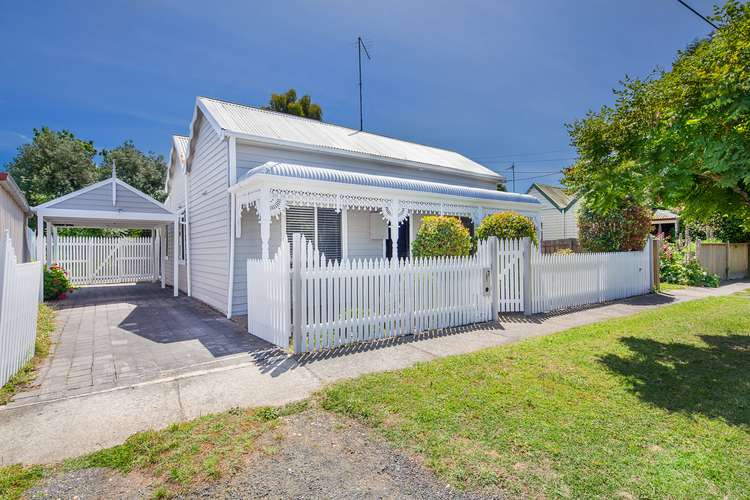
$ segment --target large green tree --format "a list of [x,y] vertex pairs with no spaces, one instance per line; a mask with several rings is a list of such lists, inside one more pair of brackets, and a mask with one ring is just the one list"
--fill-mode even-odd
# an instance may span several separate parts
[[151,152],[145,153],[136,148],[132,141],[127,140],[122,145],[110,150],[101,150],[102,159],[100,173],[101,178],[105,178],[111,175],[111,167],[113,160],[115,163],[117,177],[156,199],[162,201],[167,197],[164,188],[166,169],[166,163],[164,157]]
[[565,174],[563,182],[585,198],[590,207],[603,213],[615,210],[626,198],[651,206],[669,206],[683,209],[684,215],[699,219],[707,219],[718,213],[731,213],[747,219],[750,214],[750,4],[731,1],[715,10],[713,19],[721,27],[708,38],[697,42],[678,54],[671,70],[655,72],[646,79],[626,79],[615,93],[616,100],[614,106],[605,106],[568,126],[572,141],[580,158]]
[[24,193],[31,205],[37,205],[84,187],[98,180],[99,175],[95,162],[96,150],[91,142],[79,139],[67,130],[53,131],[44,127],[34,130],[34,138],[30,143],[20,146],[17,156],[8,164],[7,169]]
[[304,95],[298,101],[296,90],[292,88],[285,93],[277,94],[273,93],[270,99],[269,104],[266,109],[322,121],[323,110],[318,104],[312,102],[309,95]]

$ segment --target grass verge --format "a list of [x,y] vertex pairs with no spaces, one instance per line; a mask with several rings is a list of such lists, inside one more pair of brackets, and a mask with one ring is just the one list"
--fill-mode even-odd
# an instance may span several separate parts
[[393,444],[417,456],[440,476],[458,488],[503,493],[512,497],[560,497],[740,498],[750,489],[750,297],[747,293],[727,297],[698,300],[577,328],[554,335],[426,363],[399,371],[370,375],[330,386],[321,395],[322,407],[357,418],[376,429]]
[[687,285],[683,285],[679,284],[662,282],[659,286],[659,291],[663,293],[668,292],[675,290],[679,290],[687,288]]
[[37,326],[35,345],[35,354],[14,376],[9,379],[7,383],[0,388],[0,405],[4,405],[12,401],[13,396],[21,390],[31,385],[36,375],[36,371],[40,362],[49,354],[51,343],[51,335],[55,328],[55,311],[46,304],[40,304],[38,309]]
[[0,468],[0,498],[15,499],[43,478],[57,473],[93,467],[107,467],[125,474],[136,470],[153,479],[154,496],[167,497],[187,491],[196,486],[231,474],[241,467],[248,453],[252,452],[258,437],[279,425],[279,417],[296,413],[307,409],[307,402],[303,401],[278,408],[265,407],[250,409],[232,409],[225,412],[205,416],[186,422],[171,425],[165,429],[157,431],[146,431],[132,435],[123,444],[49,466],[28,466],[15,465]]

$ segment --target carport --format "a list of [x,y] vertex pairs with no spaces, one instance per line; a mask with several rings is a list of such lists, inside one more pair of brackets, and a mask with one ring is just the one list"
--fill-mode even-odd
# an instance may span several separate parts
[[[179,215],[151,197],[117,178],[116,173],[113,167],[112,177],[42,204],[34,208],[37,218],[36,256],[41,260],[45,254],[45,241],[47,265],[52,264],[53,248],[55,240],[56,228],[63,227],[141,229],[154,230],[160,237],[160,241],[164,242],[171,231],[175,242],[180,230]],[[161,244],[158,258],[161,277],[161,287],[165,288],[166,245]],[[178,296],[179,270],[178,259],[173,257],[174,296]]]

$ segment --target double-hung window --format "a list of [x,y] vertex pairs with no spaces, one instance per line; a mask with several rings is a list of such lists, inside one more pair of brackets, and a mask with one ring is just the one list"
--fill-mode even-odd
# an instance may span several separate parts
[[291,245],[293,233],[301,233],[308,241],[312,241],[316,248],[325,255],[327,260],[340,260],[342,255],[342,240],[341,213],[332,208],[304,207],[287,207],[286,212],[286,234]]
[[179,229],[178,248],[177,252],[178,256],[180,262],[184,262],[186,254],[186,210],[182,209],[179,213]]

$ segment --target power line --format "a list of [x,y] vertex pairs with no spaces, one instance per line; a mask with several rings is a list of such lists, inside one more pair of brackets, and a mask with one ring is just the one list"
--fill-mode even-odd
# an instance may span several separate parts
[[523,153],[517,153],[493,155],[484,155],[472,156],[473,159],[482,160],[500,159],[507,158],[523,157],[534,156],[538,156],[555,153],[569,152],[571,149],[562,149],[558,150],[530,153],[531,152]]
[[715,29],[718,30],[719,28],[718,26],[713,23],[713,22],[704,16],[699,12],[682,0],[677,0],[679,3],[688,9],[693,13],[699,17],[704,21],[710,25]]
[[[558,162],[574,160],[578,160],[578,157],[567,157],[563,158],[538,159],[534,160],[513,160],[517,163],[524,163],[531,164],[545,162]],[[484,160],[483,163],[504,163],[507,161],[499,160],[494,160],[490,161]]]
[[538,175],[527,177],[517,179],[518,181],[529,180],[533,179],[546,177],[554,175],[557,175],[562,173],[562,171],[555,171],[557,172],[553,172],[546,174],[542,175]]

